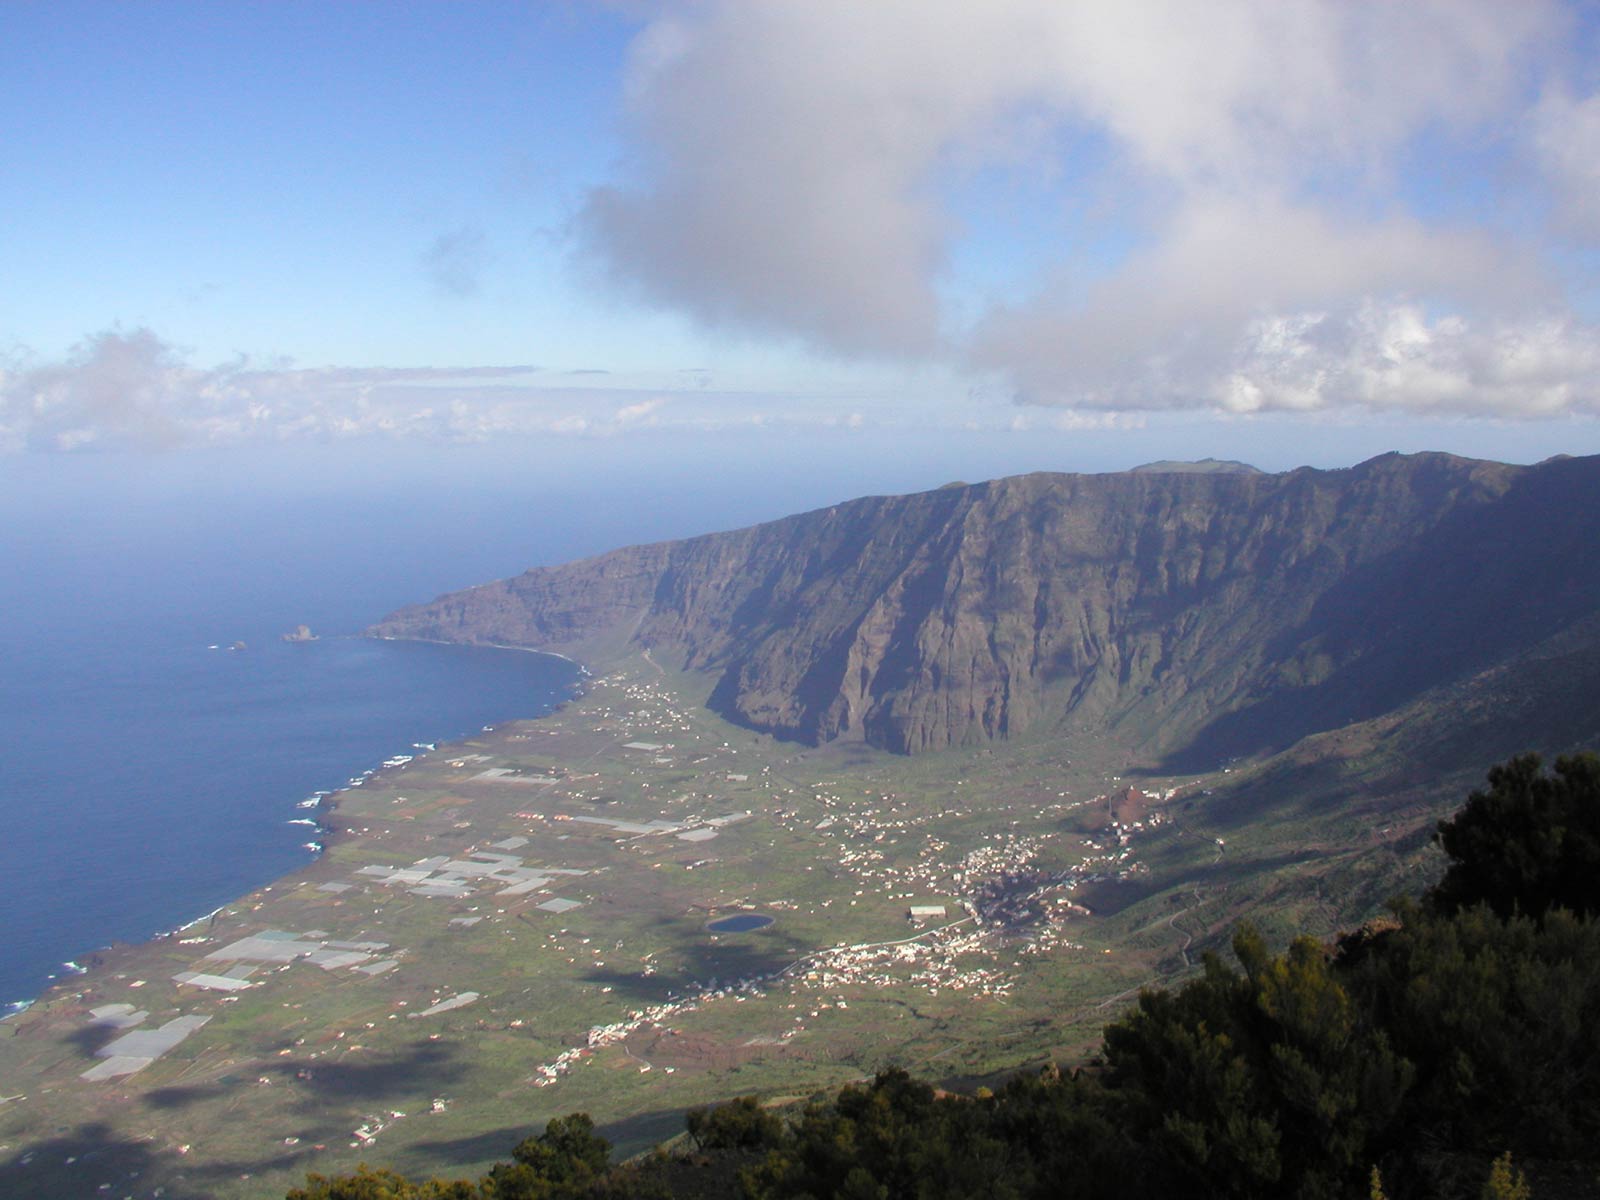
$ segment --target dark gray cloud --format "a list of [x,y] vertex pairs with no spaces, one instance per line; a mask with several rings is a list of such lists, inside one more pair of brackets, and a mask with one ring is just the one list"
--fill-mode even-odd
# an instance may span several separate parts
[[482,230],[472,227],[464,227],[438,235],[422,255],[422,262],[428,278],[439,291],[457,297],[475,296],[481,291],[483,274],[489,262],[488,241]]

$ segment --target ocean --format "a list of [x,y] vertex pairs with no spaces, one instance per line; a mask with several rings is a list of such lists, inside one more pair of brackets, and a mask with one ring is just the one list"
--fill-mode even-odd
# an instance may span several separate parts
[[0,840],[0,926],[6,930],[6,953],[0,961],[0,997],[13,1002],[31,997],[53,976],[112,940],[140,940],[190,920],[306,862],[317,848],[315,793],[334,789],[393,755],[423,753],[419,744],[459,738],[497,720],[548,712],[576,681],[577,668],[563,659],[512,651],[385,642],[341,636],[298,645],[266,640],[237,652],[173,640],[141,639],[132,645],[81,645],[70,655],[59,642],[8,659],[22,669],[0,686],[0,704],[8,714],[8,750],[0,764],[0,793],[6,797],[5,837]]
[[[39,523],[30,538],[11,528],[0,595],[0,723],[6,732],[0,758],[0,905],[0,1005],[25,1001],[109,942],[143,939],[186,922],[307,862],[317,849],[315,793],[334,789],[393,755],[421,753],[415,745],[458,739],[497,721],[546,713],[570,693],[579,669],[561,658],[516,651],[376,641],[351,635],[402,601],[428,598],[438,558],[407,571],[381,571],[392,538],[375,535],[370,512],[358,520],[382,551],[362,553],[361,537],[308,539],[297,547],[271,535],[274,517],[173,525],[167,506],[88,521]],[[287,644],[279,636],[304,621],[321,635],[317,641]]]

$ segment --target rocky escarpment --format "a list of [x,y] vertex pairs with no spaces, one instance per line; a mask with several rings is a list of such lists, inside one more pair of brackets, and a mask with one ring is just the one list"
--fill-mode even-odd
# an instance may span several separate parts
[[1122,730],[1153,753],[1245,754],[1390,708],[1428,688],[1531,654],[1600,608],[1600,459],[1569,459],[1527,468],[1432,455],[1384,456],[1349,470],[1024,476],[906,496],[866,498],[748,529],[629,549],[483,586],[393,613],[370,633],[580,651],[603,643],[652,648],[690,670],[714,673],[711,707],[741,724],[812,743],[844,737],[907,753],[1069,727]]

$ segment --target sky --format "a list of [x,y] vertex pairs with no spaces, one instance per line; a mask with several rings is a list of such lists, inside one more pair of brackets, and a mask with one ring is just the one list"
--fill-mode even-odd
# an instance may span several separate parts
[[1091,2],[1044,0],[663,0],[657,3],[139,3],[9,0],[0,19],[0,471],[11,460],[102,454],[177,456],[265,448],[320,464],[334,450],[562,447],[571,461],[720,455],[847,462],[864,490],[1014,469],[1110,469],[1160,457],[1242,457],[1269,468],[1344,465],[1385,449],[1438,449],[1517,461],[1600,450],[1600,12],[1591,4],[1530,0]]

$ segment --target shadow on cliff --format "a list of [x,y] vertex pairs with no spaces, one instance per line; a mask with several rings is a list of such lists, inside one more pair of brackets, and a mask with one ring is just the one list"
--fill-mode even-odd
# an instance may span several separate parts
[[[1421,544],[1407,545],[1351,573],[1324,592],[1305,622],[1275,637],[1266,648],[1260,699],[1209,722],[1189,743],[1160,761],[1161,773],[1192,773],[1213,770],[1232,759],[1279,751],[1306,736],[1388,713],[1438,687],[1456,683],[1527,652],[1595,614],[1600,593],[1600,508],[1593,503],[1598,459],[1552,463],[1515,481],[1499,501],[1453,513]],[[1313,655],[1339,665],[1311,686],[1295,686],[1294,673]]]

